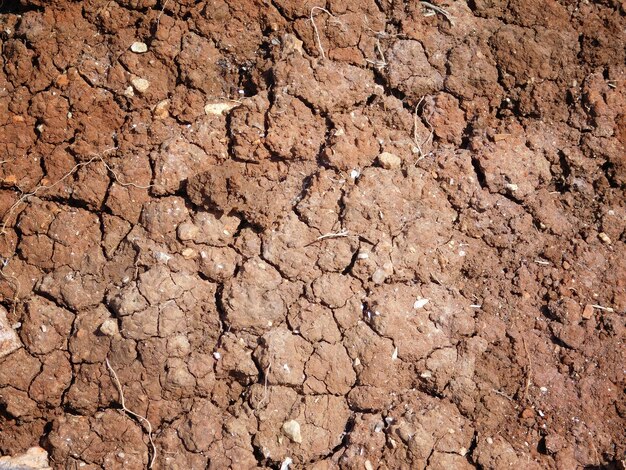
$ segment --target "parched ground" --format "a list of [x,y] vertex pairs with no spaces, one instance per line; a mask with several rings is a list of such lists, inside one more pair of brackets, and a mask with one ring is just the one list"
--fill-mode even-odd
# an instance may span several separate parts
[[212,0],[3,0],[0,17],[0,258],[0,455],[14,455],[42,445],[55,469],[363,469],[529,469],[624,468],[626,445],[626,50],[626,2],[618,0],[446,0],[432,5],[414,0]]

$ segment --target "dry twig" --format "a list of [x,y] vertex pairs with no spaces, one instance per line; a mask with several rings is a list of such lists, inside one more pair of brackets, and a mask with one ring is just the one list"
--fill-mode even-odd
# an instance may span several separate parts
[[151,455],[148,468],[152,468],[156,457],[157,450],[152,436],[153,430],[151,423],[148,419],[132,411],[126,407],[122,386],[116,373],[109,361],[106,357],[106,364],[112,378],[117,388],[119,396],[122,411],[127,414],[139,420],[143,427],[144,425],[148,436],[149,442],[151,446]]
[[495,389],[492,389],[493,392],[503,397],[512,402],[514,402],[514,399],[508,395],[494,388]]
[[414,112],[413,141],[418,152],[419,157],[416,163],[425,158],[425,156],[421,148],[432,139],[434,133],[434,129],[427,118],[423,119],[429,128],[429,134],[427,138],[420,143],[418,139],[417,131],[419,118],[418,114],[418,110],[420,106],[426,97],[422,97],[415,107]]
[[311,10],[310,15],[310,20],[314,29],[314,33],[318,48],[320,52],[322,59],[325,59],[325,53],[322,45],[321,40],[317,26],[314,20],[314,12],[317,10],[324,12],[345,28],[345,24],[339,20],[336,16],[331,13],[326,9],[318,6],[314,6]]
[[522,335],[522,341],[525,352],[526,353],[527,361],[526,380],[524,393],[523,400],[527,401],[529,389],[531,383],[532,367],[532,363],[530,355],[526,343],[525,339]]
[[140,189],[148,189],[153,185],[139,185],[135,183],[122,181],[110,165],[104,161],[103,156],[104,155],[113,151],[117,150],[117,148],[110,148],[86,161],[78,163],[58,180],[50,185],[40,185],[30,192],[22,194],[18,199],[9,209],[5,215],[0,232],[0,234],[5,234],[8,222],[11,216],[21,204],[31,197],[36,195],[41,192],[52,188],[60,184],[82,167],[87,166],[95,161],[101,161],[105,167],[113,176],[116,182],[122,186],[131,186]]
[[591,306],[596,309],[609,312],[614,312],[614,309],[611,307],[606,307],[596,304],[592,304]]
[[157,31],[158,33],[158,29],[160,25],[160,21],[166,7],[169,1],[170,0],[165,0],[165,1],[161,10],[157,18],[157,21],[155,31],[155,35]]
[[444,16],[451,26],[455,26],[454,19],[450,13],[446,10],[431,3],[426,1],[420,1],[421,5],[431,10]]
[[333,232],[322,235],[318,237],[313,241],[304,246],[307,247],[317,242],[325,239],[338,238],[345,237],[349,236],[349,231],[347,230],[342,230],[338,232]]
[[379,70],[381,70],[387,66],[388,64],[386,60],[386,59],[381,47],[380,40],[377,36],[376,39],[376,49],[380,57],[380,60],[374,60],[374,61],[367,59],[365,59],[366,62],[371,64]]

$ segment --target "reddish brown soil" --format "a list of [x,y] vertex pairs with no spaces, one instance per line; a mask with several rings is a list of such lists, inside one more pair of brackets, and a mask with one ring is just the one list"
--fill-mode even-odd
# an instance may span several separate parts
[[[0,17],[2,68],[0,72],[0,212],[3,224],[0,334],[0,454],[16,454],[39,444],[49,452],[53,468],[145,469],[153,455],[159,469],[289,468],[314,469],[624,468],[626,441],[626,150],[626,2],[618,0],[450,0],[436,3],[452,14],[452,22],[416,1],[174,0],[4,0]],[[122,412],[120,394],[105,360],[118,374],[127,408],[151,421],[156,455],[142,421]],[[138,40],[148,45],[145,53],[130,50]],[[227,108],[222,115],[209,105],[219,103]]]

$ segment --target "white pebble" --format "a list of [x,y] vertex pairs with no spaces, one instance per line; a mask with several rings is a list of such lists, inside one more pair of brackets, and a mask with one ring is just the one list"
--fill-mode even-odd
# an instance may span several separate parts
[[134,88],[141,93],[143,93],[147,91],[150,85],[149,81],[143,78],[135,78],[131,80],[131,82]]
[[297,421],[293,420],[289,420],[283,424],[282,429],[285,435],[295,443],[302,443],[303,439],[301,434],[300,425]]
[[289,470],[290,465],[294,462],[293,461],[290,457],[286,457],[282,462],[281,465],[280,470]]
[[146,44],[142,42],[137,41],[132,44],[130,48],[132,52],[139,53],[144,53],[148,51],[148,48]]
[[211,103],[207,104],[204,108],[205,114],[210,115],[221,115],[229,111],[239,105],[234,102],[220,102],[218,103]]
[[419,298],[418,298],[413,305],[414,309],[418,309],[422,308],[427,304],[429,303],[429,299]]
[[101,325],[99,329],[101,333],[107,336],[113,336],[117,335],[118,331],[118,325],[116,320],[109,318],[104,321]]
[[387,152],[383,152],[378,156],[378,160],[381,166],[386,169],[395,169],[400,167],[402,163],[401,158],[394,154]]

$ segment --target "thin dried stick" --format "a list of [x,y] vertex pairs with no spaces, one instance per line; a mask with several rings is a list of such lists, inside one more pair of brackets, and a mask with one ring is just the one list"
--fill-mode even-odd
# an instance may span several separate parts
[[170,0],[166,0],[164,3],[162,8],[157,18],[157,22],[155,30],[155,34],[157,32],[160,24],[160,21],[161,17],[164,13],[164,11],[169,1]]
[[325,239],[332,238],[346,237],[350,234],[348,230],[342,230],[342,231],[334,233],[328,233],[320,236],[316,238],[316,242],[317,241]]
[[310,15],[310,20],[312,24],[318,48],[320,52],[322,59],[325,59],[325,55],[318,29],[316,24],[314,20],[314,12],[317,10],[324,12],[334,19],[340,24],[345,27],[345,25],[331,13],[327,9],[318,6],[314,6],[311,10]]
[[87,161],[78,163],[58,180],[50,185],[42,185],[38,186],[32,191],[28,193],[24,193],[9,209],[5,215],[0,234],[5,234],[8,222],[11,216],[21,204],[31,197],[36,195],[40,192],[50,189],[60,184],[68,178],[80,168],[84,166],[87,166],[97,160],[101,161],[107,170],[111,172],[116,182],[122,186],[131,186],[140,189],[149,189],[152,185],[143,186],[130,182],[126,182],[122,181],[114,170],[104,161],[103,156],[107,153],[117,150],[117,148],[110,148],[102,152],[102,154],[96,155]]
[[592,307],[599,310],[610,312],[614,312],[614,309],[611,307],[606,307],[596,304],[592,304]]
[[451,25],[451,26],[455,26],[454,19],[450,13],[446,10],[431,3],[426,1],[420,1],[421,5],[431,10],[444,16],[446,19]]
[[424,119],[429,128],[430,132],[428,137],[420,143],[418,139],[417,131],[419,118],[418,115],[418,110],[423,101],[424,101],[425,97],[422,97],[415,107],[414,112],[413,140],[416,147],[420,156],[419,157],[416,163],[425,158],[425,156],[422,150],[422,146],[426,144],[432,137],[434,133],[434,130],[428,119]]
[[380,41],[378,37],[376,37],[376,49],[381,59],[382,60],[371,61],[373,60],[365,59],[365,61],[373,65],[378,69],[381,70],[387,66],[388,64],[386,60],[385,56],[381,48]]
[[335,232],[327,233],[318,237],[313,241],[304,246],[307,247],[317,242],[325,239],[338,238],[345,237],[349,236],[349,231],[347,230],[342,230],[338,232]]
[[263,397],[257,404],[255,408],[258,412],[259,408],[264,405],[267,399],[268,391],[268,376],[271,369],[272,363],[270,362],[266,369],[264,371],[264,392]]
[[157,454],[157,449],[152,436],[153,430],[150,421],[146,418],[132,411],[126,407],[122,386],[116,373],[109,362],[108,358],[105,358],[106,364],[112,378],[117,388],[119,396],[122,411],[127,414],[137,419],[145,426],[148,436],[149,442],[151,446],[152,452],[148,468],[152,468]]
[[532,363],[530,355],[526,343],[525,339],[522,335],[522,340],[523,346],[526,354],[528,365],[527,363],[526,379],[524,395],[523,400],[527,401],[528,394],[531,381],[532,367]]
[[512,402],[514,402],[514,399],[508,395],[494,388],[495,389],[492,389],[493,392],[503,397]]

